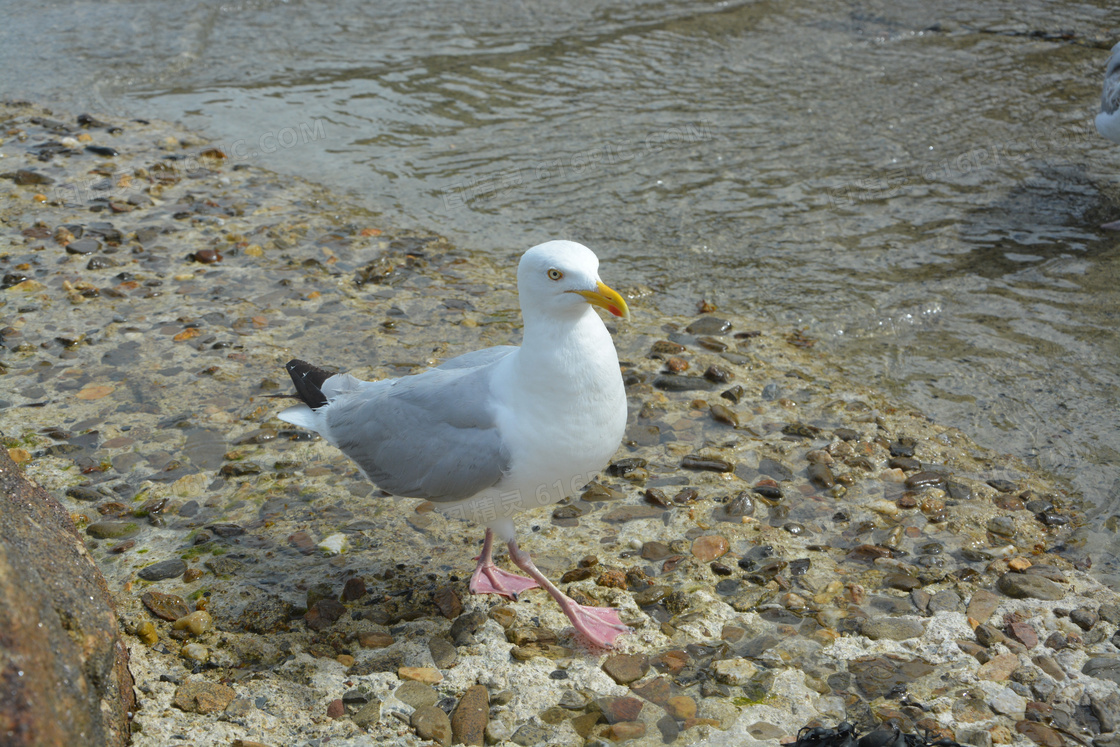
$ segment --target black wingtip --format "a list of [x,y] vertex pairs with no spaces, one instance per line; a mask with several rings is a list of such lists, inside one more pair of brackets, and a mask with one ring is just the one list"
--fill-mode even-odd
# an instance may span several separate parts
[[294,384],[300,399],[313,410],[317,409],[327,404],[327,399],[322,390],[323,383],[335,374],[298,359],[293,359],[286,364],[286,368]]

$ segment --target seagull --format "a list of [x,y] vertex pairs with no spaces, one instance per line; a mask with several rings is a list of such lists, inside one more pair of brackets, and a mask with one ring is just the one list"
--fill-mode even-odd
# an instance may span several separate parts
[[[593,306],[629,320],[627,302],[598,277],[598,257],[588,248],[572,241],[550,241],[525,251],[518,265],[518,290],[524,328],[522,345],[490,347],[455,357],[434,368],[397,379],[362,381],[348,374],[334,374],[298,359],[286,365],[302,403],[278,413],[281,420],[315,431],[356,462],[368,479],[390,494],[433,501],[442,512],[486,524],[483,547],[469,585],[472,593],[491,593],[514,599],[525,590],[541,587],[553,597],[575,628],[593,644],[609,649],[619,635],[628,632],[616,609],[579,605],[550,582],[517,543],[512,517],[519,511],[550,505],[576,494],[609,462],[621,442],[627,419],[626,395],[612,337]],[[528,577],[507,572],[495,566],[492,555],[495,534],[507,543],[510,558]]]
[[[1104,137],[1120,145],[1120,42],[1112,48],[1106,67],[1101,100],[1101,112],[1096,116],[1095,123],[1098,132]],[[1100,226],[1105,229],[1120,230],[1120,220]]]

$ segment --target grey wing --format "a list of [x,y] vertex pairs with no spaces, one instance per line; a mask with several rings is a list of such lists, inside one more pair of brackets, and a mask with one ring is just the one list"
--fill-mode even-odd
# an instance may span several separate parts
[[1113,47],[1112,53],[1107,63],[1102,95],[1101,111],[1106,114],[1114,114],[1120,107],[1120,43]]
[[510,453],[501,440],[489,399],[491,365],[478,368],[465,367],[438,368],[391,382],[385,382],[347,393],[332,401],[327,417],[331,440],[366,472],[378,486],[396,495],[449,502],[465,499],[499,483],[509,466]]
[[493,364],[519,348],[513,346],[496,346],[471,352],[449,359],[436,368],[445,371],[466,368],[475,368]]

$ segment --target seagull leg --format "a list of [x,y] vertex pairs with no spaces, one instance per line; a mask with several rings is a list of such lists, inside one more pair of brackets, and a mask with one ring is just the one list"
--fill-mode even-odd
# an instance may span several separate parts
[[475,594],[494,593],[515,600],[521,592],[538,587],[537,581],[504,571],[497,567],[493,562],[492,556],[493,530],[487,527],[482,553],[477,559],[478,563],[469,583],[469,590]]
[[621,634],[630,632],[629,628],[621,622],[618,610],[611,608],[596,607],[580,605],[562,592],[545,577],[534,564],[529,554],[519,548],[515,540],[510,540],[508,547],[510,556],[514,563],[524,571],[552,596],[577,630],[594,644],[606,648],[612,647],[616,638]]

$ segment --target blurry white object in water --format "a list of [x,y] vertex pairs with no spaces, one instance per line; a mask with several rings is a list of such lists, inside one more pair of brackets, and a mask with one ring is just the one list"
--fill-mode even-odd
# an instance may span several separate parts
[[[1101,100],[1101,111],[1096,117],[1095,122],[1098,132],[1106,138],[1120,145],[1120,42],[1112,48],[1107,64]],[[1120,230],[1120,220],[1100,226],[1105,229]]]

